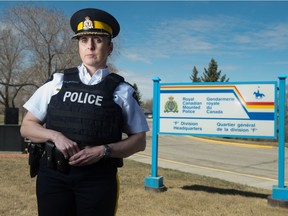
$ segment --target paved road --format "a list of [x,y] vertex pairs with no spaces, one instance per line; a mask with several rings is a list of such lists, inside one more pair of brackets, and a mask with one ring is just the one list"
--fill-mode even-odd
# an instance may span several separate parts
[[[158,151],[158,167],[170,168],[182,171],[219,178],[225,180],[271,190],[273,185],[278,185],[278,147],[265,146],[218,141],[213,141],[201,138],[182,136],[160,135],[159,134],[158,139],[159,146]],[[151,141],[148,139],[147,147],[145,151],[130,157],[131,159],[151,164]],[[286,156],[285,172],[288,176],[288,159]],[[165,183],[165,175],[164,178],[164,185]]]

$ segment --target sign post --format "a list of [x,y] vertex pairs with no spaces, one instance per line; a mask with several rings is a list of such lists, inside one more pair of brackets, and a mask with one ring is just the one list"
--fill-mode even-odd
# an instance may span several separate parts
[[146,190],[150,190],[157,191],[161,192],[166,190],[166,188],[163,183],[163,177],[158,175],[157,171],[158,167],[158,142],[159,122],[159,92],[160,78],[156,77],[153,80],[153,117],[152,138],[152,165],[151,176],[146,177],[144,180],[144,185]]
[[[278,185],[273,187],[272,196],[268,197],[268,204],[276,206],[288,207],[288,189],[285,185],[285,123],[286,101],[286,76],[282,74],[279,78],[279,95],[277,98],[277,82],[256,82],[202,83],[168,83],[160,84],[160,80],[158,77],[154,78],[153,107],[152,156],[152,175],[145,178],[144,183],[146,189],[152,189],[158,191],[163,191],[163,177],[157,175],[158,157],[158,134],[188,135],[201,136],[213,136],[228,137],[278,139]],[[277,105],[279,100],[279,115]],[[276,123],[279,116],[279,123]],[[277,135],[277,128],[279,132]]]
[[280,82],[279,87],[279,126],[278,147],[278,186],[274,185],[272,191],[272,196],[268,196],[268,203],[272,206],[278,206],[288,208],[288,189],[286,185],[285,187],[285,123],[286,101],[286,75],[280,75],[279,78]]

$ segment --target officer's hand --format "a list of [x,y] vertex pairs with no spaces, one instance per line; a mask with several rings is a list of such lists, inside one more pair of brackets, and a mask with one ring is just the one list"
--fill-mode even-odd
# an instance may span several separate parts
[[59,133],[54,139],[53,141],[55,145],[58,149],[58,150],[62,152],[65,158],[67,159],[79,152],[80,150],[76,142],[73,141],[64,136],[62,133]]
[[103,158],[104,147],[102,146],[89,147],[87,146],[71,157],[70,156],[69,163],[70,165],[77,166],[83,166],[92,164],[97,162],[101,159]]

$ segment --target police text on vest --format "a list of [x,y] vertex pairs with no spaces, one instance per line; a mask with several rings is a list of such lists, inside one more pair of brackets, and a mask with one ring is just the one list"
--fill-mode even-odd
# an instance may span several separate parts
[[71,102],[81,103],[86,104],[86,103],[91,104],[93,104],[97,106],[101,106],[101,103],[103,99],[103,96],[86,93],[80,92],[74,92],[66,91],[63,98],[63,102],[67,101],[66,100],[66,99],[70,101]]

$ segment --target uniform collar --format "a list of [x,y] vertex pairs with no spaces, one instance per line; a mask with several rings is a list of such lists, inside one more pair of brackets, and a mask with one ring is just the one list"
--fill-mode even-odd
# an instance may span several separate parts
[[83,83],[88,84],[96,84],[100,82],[103,78],[107,76],[110,72],[108,67],[102,69],[98,69],[91,77],[87,70],[85,66],[82,63],[78,68],[80,74],[80,78]]

